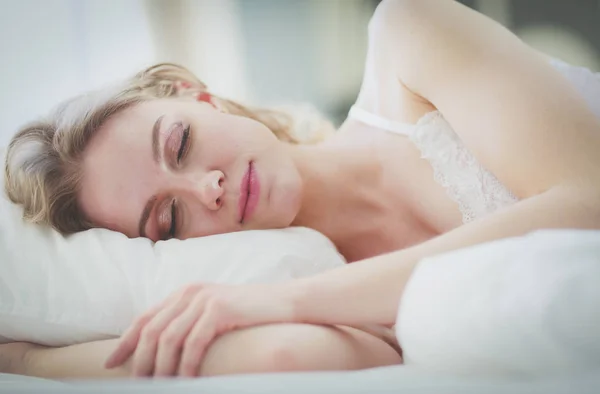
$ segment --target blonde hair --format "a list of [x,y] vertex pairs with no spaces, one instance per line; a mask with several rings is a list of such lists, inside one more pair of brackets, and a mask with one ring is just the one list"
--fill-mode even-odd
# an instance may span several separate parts
[[[163,62],[139,73],[122,85],[79,96],[62,104],[48,117],[25,126],[13,137],[7,150],[5,168],[5,188],[10,200],[23,206],[24,219],[37,223],[48,224],[63,234],[78,232],[94,227],[81,210],[77,198],[81,177],[79,164],[87,146],[100,127],[112,116],[138,103],[149,100],[177,96],[182,83],[196,92],[206,91],[206,86],[188,70],[178,65]],[[281,109],[251,108],[232,101],[217,97],[219,105],[230,113],[247,117],[263,123],[281,140],[291,143],[312,143],[320,141],[333,131],[333,126],[315,111],[303,109],[299,114]]]

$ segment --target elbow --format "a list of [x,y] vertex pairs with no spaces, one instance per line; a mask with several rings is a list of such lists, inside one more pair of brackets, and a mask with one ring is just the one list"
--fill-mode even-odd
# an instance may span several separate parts
[[277,346],[272,346],[265,351],[258,361],[258,368],[263,372],[288,372],[295,371],[310,370],[311,366],[304,363],[299,355],[297,347],[284,344],[280,344]]
[[576,203],[581,204],[582,209],[585,210],[590,221],[590,228],[596,229],[600,229],[600,177],[589,184],[579,187],[573,187],[577,192],[577,196]]
[[298,345],[294,346],[294,342],[285,343],[277,339],[270,343],[261,343],[260,348],[254,346],[234,350],[240,354],[235,354],[233,348],[228,348],[233,344],[219,343],[219,339],[210,347],[199,371],[199,376],[214,376],[238,374],[245,374],[268,373],[299,371],[310,369],[300,355]]
[[566,223],[564,227],[587,229],[600,229],[600,179],[593,180],[582,178],[575,181],[562,183],[550,189],[548,192],[554,194],[559,212],[552,213],[558,215],[564,215]]

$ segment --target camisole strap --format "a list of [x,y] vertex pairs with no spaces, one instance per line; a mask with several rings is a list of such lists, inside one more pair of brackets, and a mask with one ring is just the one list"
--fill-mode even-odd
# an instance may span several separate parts
[[356,106],[352,106],[348,116],[370,126],[371,126],[394,133],[408,136],[412,134],[415,128],[415,125],[393,121],[379,116],[365,110]]

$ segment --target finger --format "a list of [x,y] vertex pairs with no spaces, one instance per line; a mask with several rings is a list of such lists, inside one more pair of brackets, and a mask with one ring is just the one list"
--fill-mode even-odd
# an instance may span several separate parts
[[179,375],[186,377],[196,377],[206,349],[216,335],[216,317],[215,308],[208,307],[205,312],[198,320],[189,334],[186,339],[180,361],[179,370]]
[[152,308],[141,316],[137,318],[133,325],[128,328],[120,338],[116,347],[106,360],[104,367],[108,369],[117,367],[123,364],[132,355],[136,348],[143,328],[150,322],[163,306],[162,303]]
[[175,374],[177,370],[181,356],[181,351],[185,341],[204,310],[205,298],[200,295],[191,303],[189,307],[168,325],[159,341],[154,374],[156,376],[171,376]]
[[163,332],[169,325],[174,320],[184,311],[188,308],[190,302],[186,299],[181,299],[166,307],[157,313],[150,323],[147,324],[142,331],[141,336],[134,354],[134,359],[132,367],[132,374],[135,376],[148,376],[152,374],[154,369],[158,346],[158,343]]
[[139,342],[141,333],[144,327],[154,318],[156,314],[168,305],[188,296],[199,290],[199,286],[187,286],[187,287],[167,298],[150,309],[135,321],[135,322],[121,337],[115,349],[109,356],[105,363],[105,368],[110,369],[122,365],[135,351]]

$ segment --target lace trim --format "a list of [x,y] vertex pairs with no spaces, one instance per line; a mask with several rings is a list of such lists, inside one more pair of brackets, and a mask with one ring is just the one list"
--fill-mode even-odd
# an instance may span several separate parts
[[485,169],[467,149],[457,135],[438,110],[425,115],[418,121],[409,137],[421,152],[421,157],[429,160],[434,172],[434,179],[445,188],[449,197],[457,203],[463,218],[463,223],[467,223],[487,214],[516,203],[518,200],[492,173]]

